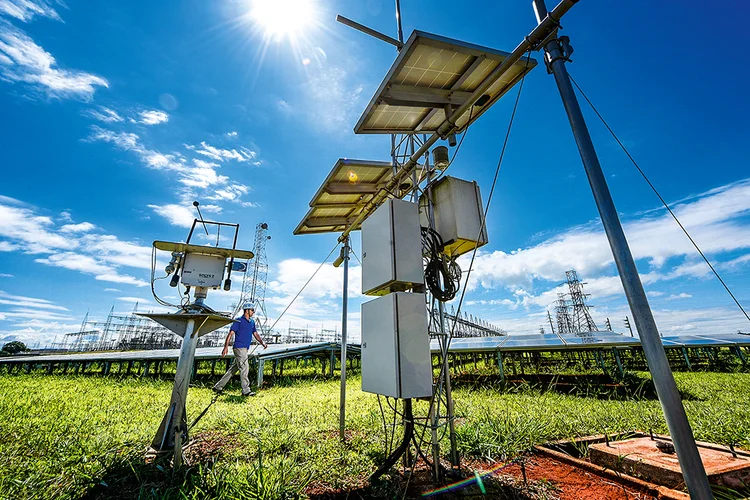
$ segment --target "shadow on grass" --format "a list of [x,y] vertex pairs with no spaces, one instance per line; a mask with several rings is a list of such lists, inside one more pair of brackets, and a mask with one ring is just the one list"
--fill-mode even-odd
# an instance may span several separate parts
[[[171,465],[171,457],[158,457],[152,461],[146,461],[145,455],[134,451],[120,452],[109,458],[110,462],[103,473],[92,479],[91,486],[81,498],[87,500],[97,500],[112,499],[119,500],[153,498],[166,499],[209,498],[221,496],[226,490],[227,474],[215,473],[214,466],[227,452],[240,445],[236,438],[216,432],[204,432],[196,436],[184,453],[187,465],[180,470],[173,471]],[[234,496],[222,495],[228,499]]]

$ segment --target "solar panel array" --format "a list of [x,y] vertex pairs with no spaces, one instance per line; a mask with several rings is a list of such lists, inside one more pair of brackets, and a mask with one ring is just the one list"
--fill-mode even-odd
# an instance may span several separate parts
[[[455,338],[451,341],[450,352],[463,353],[472,352],[519,351],[535,351],[539,352],[568,350],[595,349],[618,347],[640,347],[640,339],[624,335],[607,332],[592,332],[586,336],[547,334]],[[35,356],[19,356],[0,358],[0,364],[9,363],[51,363],[105,361],[145,361],[176,360],[179,355],[179,349],[164,349],[160,350],[105,352],[93,352],[70,354],[55,354]],[[665,348],[731,347],[735,346],[750,347],[750,335],[742,334],[720,334],[716,335],[684,335],[668,336],[661,338]],[[269,344],[268,350],[257,348],[251,353],[261,360],[280,359],[333,351],[338,352],[340,344],[336,342],[317,342],[315,343]],[[196,352],[196,360],[211,360],[220,358],[222,349],[218,347],[198,348]],[[431,342],[431,350],[434,354],[439,351],[437,340]],[[350,344],[349,348],[354,354],[359,353],[359,344]]]
[[[455,338],[450,342],[450,352],[521,351],[540,351],[571,350],[612,347],[640,347],[640,339],[633,337],[607,332],[591,332],[582,336],[567,334],[559,335],[555,334],[513,335],[493,337],[469,338]],[[737,346],[750,346],[750,335],[738,334],[720,334],[718,335],[680,335],[663,337],[662,342],[666,348],[681,347],[714,347]],[[439,351],[438,342],[434,340],[431,344],[431,349],[434,353]]]

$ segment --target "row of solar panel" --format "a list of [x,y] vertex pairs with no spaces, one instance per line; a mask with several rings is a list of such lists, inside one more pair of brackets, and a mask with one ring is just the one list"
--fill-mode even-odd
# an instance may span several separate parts
[[[590,348],[621,347],[640,347],[640,339],[623,335],[600,332],[592,332],[584,336],[565,334],[514,335],[490,337],[453,338],[450,345],[450,352],[512,351],[533,351],[576,350]],[[178,359],[180,349],[165,349],[163,350],[107,352],[92,352],[69,354],[58,354],[35,356],[33,360],[42,363],[56,362],[161,360]],[[750,335],[740,334],[721,334],[717,335],[680,335],[663,337],[662,342],[666,348],[683,347],[707,347],[750,346]],[[261,359],[277,359],[340,349],[338,343],[320,342],[299,344],[270,344],[267,350],[256,349],[251,353]],[[197,348],[196,353],[196,360],[218,359],[221,354],[221,348]],[[0,363],[27,361],[33,358],[26,356],[0,358]],[[352,355],[359,353],[359,345],[353,343],[350,347]],[[439,352],[438,341],[432,341],[430,349],[434,352]]]
[[[601,332],[592,332],[582,336],[567,334],[512,335],[495,337],[457,338],[452,339],[450,346],[450,351],[457,352],[472,352],[504,350],[517,350],[536,351],[611,347],[640,347],[640,339],[628,336]],[[662,342],[666,348],[677,347],[716,347],[737,345],[742,346],[750,346],[750,335],[738,334],[721,334],[717,335],[680,335],[663,337]],[[438,351],[437,341],[433,341],[431,347],[433,351]]]

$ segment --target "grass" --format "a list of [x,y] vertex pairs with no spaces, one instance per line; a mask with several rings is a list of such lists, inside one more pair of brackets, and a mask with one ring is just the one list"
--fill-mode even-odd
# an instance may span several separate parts
[[[368,477],[384,458],[383,425],[376,397],[359,391],[360,382],[356,373],[349,381],[347,397],[347,428],[350,432],[347,444],[338,442],[338,381],[288,378],[247,401],[231,394],[223,395],[193,430],[191,436],[204,436],[204,444],[195,453],[192,467],[173,477],[165,465],[144,463],[144,453],[163,415],[172,385],[169,380],[88,376],[30,375],[0,375],[0,498],[264,498],[298,498],[311,491],[355,490],[366,487]],[[629,396],[588,397],[521,385],[501,391],[494,385],[457,382],[455,391],[458,445],[462,455],[495,460],[510,458],[535,444],[551,440],[640,429],[667,433],[659,404],[642,389]],[[750,373],[675,373],[697,439],[750,449]],[[187,408],[192,419],[209,403],[213,395],[209,388],[197,387],[190,390]],[[384,482],[364,491],[367,495],[391,498],[396,494],[394,483]],[[415,414],[425,414],[425,404],[415,404]],[[647,375],[638,374],[633,387]]]

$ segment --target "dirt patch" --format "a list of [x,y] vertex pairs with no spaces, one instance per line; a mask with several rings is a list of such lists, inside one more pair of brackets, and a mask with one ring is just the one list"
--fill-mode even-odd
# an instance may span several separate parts
[[220,458],[240,446],[239,440],[236,436],[224,434],[216,431],[204,431],[194,436],[189,446],[184,449],[183,455],[188,465],[214,463]]
[[[435,491],[429,470],[421,461],[415,468],[413,475],[404,474],[402,469],[372,486],[365,480],[348,488],[336,490],[320,482],[312,482],[304,492],[315,500],[350,500],[380,498],[431,498],[443,500],[452,500],[483,497],[497,499],[522,500],[651,500],[653,497],[623,486],[599,476],[547,457],[534,455],[526,458],[522,467],[519,460],[497,470],[502,464],[470,460],[464,461],[463,477],[449,480],[444,491]],[[475,479],[474,470],[481,476],[481,488]]]
[[[547,457],[535,455],[528,458],[523,466],[528,481],[548,481],[556,487],[556,496],[561,500],[586,500],[605,499],[609,500],[644,499],[653,499],[653,497],[629,488],[597,475]],[[514,464],[502,471],[503,475],[510,475],[516,478],[522,478],[524,471],[520,464]]]

